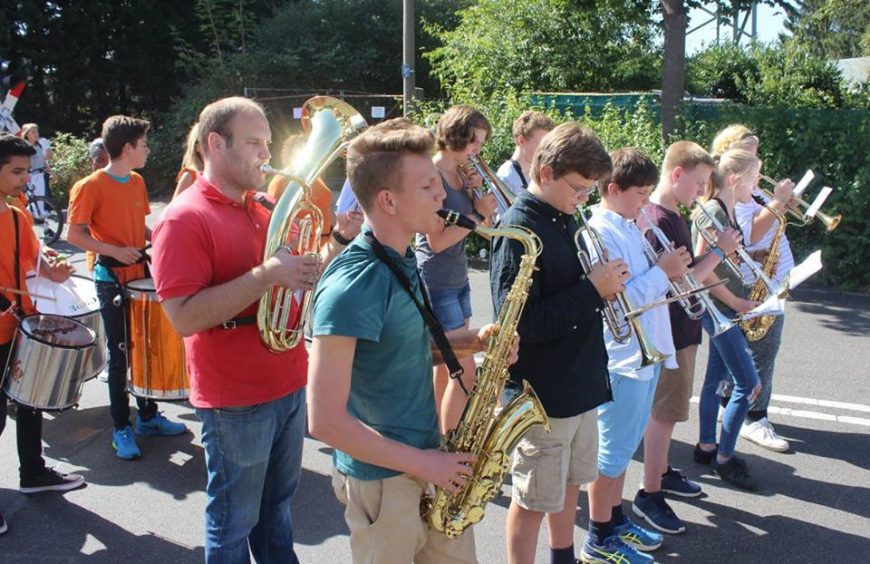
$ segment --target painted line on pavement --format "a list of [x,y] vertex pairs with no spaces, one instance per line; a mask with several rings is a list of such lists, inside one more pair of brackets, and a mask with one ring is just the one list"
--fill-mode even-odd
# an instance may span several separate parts
[[[838,415],[831,413],[775,406],[771,405],[767,410],[773,414],[825,421],[835,422],[866,427],[870,427],[870,418],[857,417],[846,415]],[[781,400],[797,403],[844,409],[850,409],[864,412],[867,407],[859,404],[853,404],[823,400],[816,400],[809,398],[801,398],[793,396],[782,396],[772,395],[773,399],[778,399],[782,397],[790,398],[787,400]],[[690,401],[693,403],[699,403],[699,396],[693,396]]]

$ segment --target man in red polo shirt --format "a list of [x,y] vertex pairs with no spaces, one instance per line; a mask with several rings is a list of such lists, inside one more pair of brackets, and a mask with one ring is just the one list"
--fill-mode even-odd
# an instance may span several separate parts
[[208,470],[205,554],[207,562],[247,562],[249,548],[258,562],[295,562],[290,502],[299,479],[305,426],[305,394],[307,354],[303,344],[283,353],[272,353],[261,343],[255,322],[258,300],[273,284],[296,290],[312,290],[319,276],[321,260],[331,258],[341,248],[331,240],[320,257],[295,256],[285,249],[263,262],[270,212],[254,198],[250,188],[261,186],[265,180],[259,166],[269,161],[270,127],[261,106],[246,98],[234,97],[213,102],[199,116],[200,140],[206,166],[194,185],[173,201],[154,231],[152,269],[158,294],[175,329],[184,336],[191,386],[191,401],[203,423],[203,442]]

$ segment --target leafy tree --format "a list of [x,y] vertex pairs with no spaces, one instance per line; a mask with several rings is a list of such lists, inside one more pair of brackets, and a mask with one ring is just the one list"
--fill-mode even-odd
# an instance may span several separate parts
[[814,54],[832,59],[850,58],[870,55],[870,3],[865,0],[802,0],[798,11],[792,14],[786,23],[786,28],[793,34],[794,40],[806,45]]
[[799,42],[790,40],[780,45],[759,45],[744,47],[728,44],[712,46],[691,58],[688,65],[689,89],[694,94],[719,97],[754,106],[767,107],[779,105],[794,108],[854,108],[867,107],[867,99],[862,102],[860,93],[853,94],[846,88],[839,70],[830,60],[813,53],[811,49]]
[[[674,131],[676,118],[685,87],[685,45],[688,20],[688,9],[706,3],[699,0],[660,0],[662,13],[664,31],[662,87],[662,117],[663,135],[668,136]],[[755,3],[781,6],[788,14],[794,11],[793,0],[718,0],[717,4],[723,17],[727,17],[739,10],[745,10]]]
[[444,44],[429,55],[435,74],[454,101],[479,101],[506,90],[521,92],[533,90],[605,90],[648,89],[658,81],[658,54],[654,45],[655,31],[648,24],[651,16],[647,0],[480,0],[460,13],[460,22],[454,30],[439,29],[435,26],[428,27]]

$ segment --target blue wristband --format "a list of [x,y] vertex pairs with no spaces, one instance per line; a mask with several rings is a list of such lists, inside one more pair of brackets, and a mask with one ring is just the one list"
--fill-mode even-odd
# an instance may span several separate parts
[[713,247],[711,251],[713,253],[720,257],[721,260],[725,260],[725,254],[722,250],[717,247]]

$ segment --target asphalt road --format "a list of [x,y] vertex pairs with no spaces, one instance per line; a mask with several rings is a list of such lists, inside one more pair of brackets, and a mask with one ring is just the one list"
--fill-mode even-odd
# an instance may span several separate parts
[[[693,407],[691,421],[677,426],[671,460],[704,486],[704,497],[671,504],[688,526],[686,534],[669,537],[656,555],[658,562],[870,562],[870,387],[867,364],[870,354],[870,296],[799,290],[787,306],[787,323],[775,381],[772,422],[793,447],[788,454],[773,453],[741,440],[737,446],[762,484],[758,493],[744,493],[723,486],[708,470],[691,462],[691,449],[697,438],[697,414]],[[115,458],[112,449],[106,385],[94,379],[86,384],[79,408],[44,418],[44,449],[50,464],[86,475],[88,486],[65,494],[46,493],[27,496],[18,492],[14,420],[0,439],[0,509],[9,523],[9,533],[0,536],[0,562],[12,564],[83,562],[108,563],[151,561],[165,563],[202,561],[205,472],[200,425],[189,405],[162,403],[167,416],[185,421],[193,432],[174,438],[139,438],[144,457],[132,463]],[[350,562],[346,525],[330,485],[330,448],[308,437],[305,444],[302,481],[295,500],[296,550],[302,562]],[[502,495],[489,506],[485,520],[475,527],[480,563],[505,562],[503,526],[509,497]],[[475,326],[492,318],[486,270],[474,269],[471,275]],[[583,543],[587,521],[587,497],[581,493],[575,538],[576,547]],[[629,469],[626,508],[640,479],[642,462],[639,454]],[[538,562],[549,562],[544,526],[538,542]],[[699,356],[695,392],[699,391],[706,355],[704,345]],[[80,265],[81,255],[73,255],[73,261]]]

